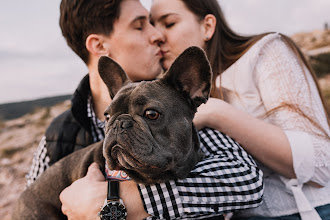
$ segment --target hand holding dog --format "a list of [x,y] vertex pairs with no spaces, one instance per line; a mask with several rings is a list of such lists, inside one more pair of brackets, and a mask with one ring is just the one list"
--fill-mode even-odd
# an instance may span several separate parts
[[[97,163],[92,163],[89,167],[86,176],[74,182],[68,187],[62,191],[60,195],[60,199],[62,203],[62,212],[67,216],[69,220],[73,220],[84,219],[88,220],[99,219],[98,214],[106,196],[107,190],[107,183]],[[120,193],[122,198],[127,208],[128,212],[127,220],[132,219],[142,219],[148,217],[148,215],[145,211],[135,182],[133,181],[124,181],[120,183],[121,192]]]
[[69,220],[84,219],[92,220],[93,219],[99,219],[98,214],[102,205],[103,205],[104,199],[107,193],[107,183],[97,163],[92,163],[89,167],[86,176],[74,182],[68,187],[64,189],[60,195],[60,199],[62,203],[62,212],[67,216]]
[[193,122],[197,130],[198,129],[199,130],[206,127],[212,128],[216,130],[222,131],[221,128],[222,123],[218,123],[218,122],[223,120],[223,117],[225,117],[226,112],[230,110],[233,107],[229,105],[229,104],[222,100],[217,98],[209,98],[208,102],[198,107],[197,112],[194,117]]

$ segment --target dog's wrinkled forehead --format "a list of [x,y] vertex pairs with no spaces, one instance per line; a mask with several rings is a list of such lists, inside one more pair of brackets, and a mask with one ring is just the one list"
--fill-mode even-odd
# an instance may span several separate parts
[[129,84],[121,88],[113,99],[109,107],[109,113],[112,114],[115,112],[123,112],[127,113],[128,109],[128,104],[130,100],[131,95],[136,87],[137,83],[129,83]]
[[143,107],[147,106],[152,107],[155,105],[163,105],[161,100],[165,100],[168,96],[169,88],[165,88],[159,84],[157,80],[155,81],[150,81],[134,82],[136,83],[131,82],[122,87],[118,92],[112,101],[110,105],[109,113],[112,114],[116,113],[125,114],[129,113],[130,109],[131,108],[139,106]]
[[[114,61],[110,58],[106,57],[100,57],[98,67],[99,73],[109,91],[110,96],[113,100],[117,99],[120,101],[114,101],[117,103],[121,101],[118,105],[121,105],[125,103],[131,103],[129,100],[134,96],[137,91],[142,92],[150,98],[150,95],[159,95],[157,91],[164,91],[164,88],[154,88],[153,91],[146,91],[147,87],[144,88],[145,85],[153,85],[154,81],[156,81],[155,86],[160,86],[160,84],[167,86],[183,95],[190,104],[192,108],[196,111],[198,106],[206,102],[210,95],[212,72],[210,64],[205,53],[201,48],[195,47],[190,47],[185,50],[173,63],[169,69],[164,75],[162,79],[137,83],[132,83],[123,69]],[[120,90],[124,91],[126,98],[120,97],[115,98],[115,96]],[[141,97],[136,100],[143,100]],[[168,94],[165,98],[169,98]]]

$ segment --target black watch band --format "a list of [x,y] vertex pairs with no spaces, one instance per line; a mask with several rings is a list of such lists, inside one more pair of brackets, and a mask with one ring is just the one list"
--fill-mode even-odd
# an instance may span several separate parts
[[116,180],[108,180],[108,183],[107,198],[105,202],[98,215],[99,216],[101,220],[125,220],[127,216],[127,211],[119,195],[119,182]]
[[108,186],[107,195],[107,199],[108,201],[113,200],[118,200],[120,199],[119,192],[119,182],[116,180],[108,180]]

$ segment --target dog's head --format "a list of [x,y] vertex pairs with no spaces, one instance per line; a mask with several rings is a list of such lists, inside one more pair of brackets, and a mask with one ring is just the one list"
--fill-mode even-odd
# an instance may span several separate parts
[[200,150],[198,134],[192,123],[193,118],[198,106],[207,101],[210,93],[212,74],[210,65],[203,50],[197,47],[190,47],[183,52],[174,62],[163,78],[151,81],[131,82],[122,68],[114,61],[107,57],[101,57],[99,61],[99,72],[109,91],[112,101],[110,105],[105,111],[106,120],[105,137],[103,148],[103,154],[110,169],[122,169],[132,178],[138,182],[147,184],[163,182],[172,179],[185,178],[198,161],[203,157]]

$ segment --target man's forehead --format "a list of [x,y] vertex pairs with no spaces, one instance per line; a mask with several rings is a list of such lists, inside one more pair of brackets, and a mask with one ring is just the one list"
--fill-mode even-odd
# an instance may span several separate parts
[[137,20],[145,19],[149,19],[149,13],[142,5],[139,0],[123,0],[120,7],[120,13],[119,20],[122,21],[126,23],[131,23]]

